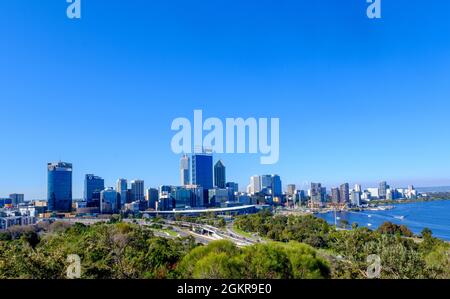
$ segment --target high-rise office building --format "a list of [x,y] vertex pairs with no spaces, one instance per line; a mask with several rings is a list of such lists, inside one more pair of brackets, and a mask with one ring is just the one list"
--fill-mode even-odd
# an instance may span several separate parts
[[56,212],[70,212],[72,208],[72,164],[64,162],[59,162],[55,163],[47,163],[48,175],[47,197],[48,203],[48,210]]
[[252,176],[250,179],[250,184],[248,190],[250,194],[254,194],[262,192],[261,191],[261,177],[259,176]]
[[117,182],[116,190],[119,195],[121,207],[123,207],[127,202],[127,197],[128,183],[126,179],[120,178],[122,179],[118,179]]
[[110,214],[117,213],[119,210],[119,201],[118,194],[114,188],[110,187],[105,189],[100,193],[100,212],[103,214]]
[[293,196],[295,195],[296,187],[296,185],[294,184],[288,184],[287,187],[287,195],[292,197]]
[[355,184],[354,189],[354,191],[358,192],[362,192],[362,189],[360,184]]
[[131,186],[132,200],[135,201],[140,201],[140,202],[145,200],[144,187],[144,181],[142,180],[134,180],[132,181],[131,182]]
[[350,195],[349,184],[347,183],[340,185],[340,203],[349,203],[350,199]]
[[307,198],[304,190],[299,190],[297,189],[295,193],[295,197],[297,202],[299,203],[297,204],[302,204],[306,202]]
[[234,192],[232,193],[239,192],[239,187],[238,183],[232,182],[227,182],[226,184],[226,188],[228,188],[232,190]]
[[180,174],[181,186],[185,186],[190,184],[190,160],[189,156],[185,154],[182,157],[180,160]]
[[9,197],[11,199],[12,203],[13,206],[17,206],[24,202],[24,194],[20,194],[14,193],[15,194],[10,194]]
[[98,176],[96,176],[92,174],[87,174],[85,175],[84,186],[84,200],[87,202],[91,202],[93,198],[94,193],[103,191],[105,188],[104,183],[104,179]]
[[226,188],[228,191],[229,197],[229,201],[234,201],[236,200],[236,196],[235,196],[239,191],[239,187],[237,183],[231,182],[227,182],[226,184]]
[[146,190],[146,199],[148,206],[148,208],[152,209],[156,209],[156,204],[159,198],[159,194],[158,189],[150,188]]
[[359,191],[353,190],[351,193],[351,204],[354,206],[360,206],[361,198],[361,192]]
[[197,153],[192,156],[192,184],[202,187],[206,190],[213,188],[213,158],[211,154],[201,153]]
[[310,191],[311,201],[314,203],[321,203],[323,198],[322,193],[322,187],[320,183],[311,183],[311,187]]
[[186,186],[171,186],[170,192],[166,193],[162,196],[163,200],[165,197],[164,204],[164,209],[182,209],[198,207],[203,207],[205,202],[204,197],[205,193],[203,188],[196,185],[188,185]]
[[261,175],[260,178],[261,186],[261,190],[267,189],[267,193],[271,193],[272,185],[272,176],[270,175]]
[[281,197],[282,195],[282,184],[281,179],[279,175],[272,175],[271,178],[271,184],[272,196],[277,197]]
[[378,193],[380,199],[386,199],[387,193],[387,189],[389,189],[389,187],[386,182],[387,181],[384,181],[379,184]]
[[226,205],[229,200],[229,194],[227,189],[214,188],[214,189],[209,190],[208,196],[208,200],[211,206],[222,207],[226,207]]
[[339,202],[340,204],[340,192],[339,188],[332,188],[331,191],[331,195],[332,203],[338,204]]
[[225,185],[226,179],[226,169],[222,161],[220,159],[214,166],[214,183],[215,187],[222,189],[223,189],[227,186]]
[[327,202],[328,200],[327,192],[327,188],[326,187],[322,187],[321,190],[321,201],[323,202]]

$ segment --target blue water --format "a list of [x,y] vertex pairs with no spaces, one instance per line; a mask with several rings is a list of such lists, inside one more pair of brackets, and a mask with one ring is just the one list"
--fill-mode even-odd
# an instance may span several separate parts
[[[403,224],[415,233],[419,234],[423,228],[427,227],[432,230],[433,236],[445,240],[450,241],[450,200],[444,200],[442,201],[419,202],[413,203],[397,204],[393,204],[394,209],[390,210],[382,211],[343,212],[337,212],[336,215],[342,220],[346,220],[351,224],[357,222],[359,226],[363,226],[375,229],[384,222],[389,221],[400,225]],[[317,214],[316,216],[324,219],[331,224],[334,224],[334,212],[330,212],[325,214]],[[395,218],[395,217],[404,216],[404,219]]]

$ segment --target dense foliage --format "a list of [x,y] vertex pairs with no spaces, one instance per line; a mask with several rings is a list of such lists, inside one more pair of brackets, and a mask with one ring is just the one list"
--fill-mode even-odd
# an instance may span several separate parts
[[0,234],[0,278],[53,279],[65,279],[68,265],[67,256],[75,253],[81,258],[82,278],[92,279],[101,278],[129,279],[134,278],[324,278],[329,277],[329,268],[324,260],[316,255],[316,251],[307,245],[294,242],[287,244],[268,243],[239,249],[233,243],[226,241],[213,242],[207,246],[200,246],[191,238],[164,239],[154,236],[151,229],[121,222],[88,226],[78,224],[71,226],[57,221],[46,228],[19,227]]
[[173,240],[154,237],[151,230],[124,223],[103,224],[88,226],[78,224],[60,231],[49,230],[39,234],[33,231],[24,233],[19,236],[12,236],[12,240],[6,241],[0,241],[0,278],[66,278],[67,256],[71,254],[76,254],[80,256],[82,263],[82,278],[160,278],[173,277],[175,268],[179,260],[191,250],[195,245],[192,239]]
[[450,245],[438,239],[433,238],[430,230],[425,229],[420,238],[413,238],[412,232],[404,226],[400,226],[390,223],[385,223],[376,231],[372,231],[366,228],[359,228],[354,224],[352,230],[338,230],[328,224],[324,220],[311,215],[303,216],[273,216],[268,212],[262,212],[258,214],[240,217],[236,222],[237,228],[252,233],[257,233],[261,236],[269,238],[276,241],[285,242],[295,241],[305,243],[321,250],[322,254],[332,262],[332,278],[366,278],[366,271],[371,262],[367,260],[368,256],[375,254],[381,258],[381,278],[450,278],[450,264],[449,259]]
[[181,277],[186,278],[204,279],[209,278],[216,279],[220,278],[229,279],[243,278],[248,279],[266,279],[313,278],[325,278],[329,277],[329,269],[326,262],[322,259],[316,256],[316,251],[309,246],[295,242],[284,244],[271,243],[263,244],[242,248],[238,248],[232,243],[228,241],[217,241],[205,247],[198,247],[191,251],[182,261],[179,267]]

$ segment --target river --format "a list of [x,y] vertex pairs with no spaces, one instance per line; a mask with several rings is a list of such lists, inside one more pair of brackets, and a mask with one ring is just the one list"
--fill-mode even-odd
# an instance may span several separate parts
[[[450,241],[450,200],[441,200],[437,201],[420,202],[397,204],[392,204],[394,209],[382,211],[338,212],[335,214],[342,220],[346,220],[351,224],[356,222],[360,226],[369,227],[374,230],[384,222],[389,221],[393,223],[406,225],[409,229],[418,234],[426,227],[432,230],[433,236],[445,240]],[[327,220],[329,223],[334,224],[334,212],[330,212],[323,214],[317,214],[316,216]]]

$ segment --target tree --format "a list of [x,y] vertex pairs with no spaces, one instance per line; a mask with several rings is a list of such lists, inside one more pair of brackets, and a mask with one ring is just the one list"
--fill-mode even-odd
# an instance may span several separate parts
[[238,258],[236,258],[242,251],[231,242],[224,240],[213,242],[206,246],[202,246],[195,248],[187,255],[183,258],[177,269],[181,278],[208,279],[221,279],[242,278],[241,275],[242,265]]
[[349,222],[347,220],[343,219],[342,218],[339,222],[340,226],[341,227],[345,229],[349,226]]

